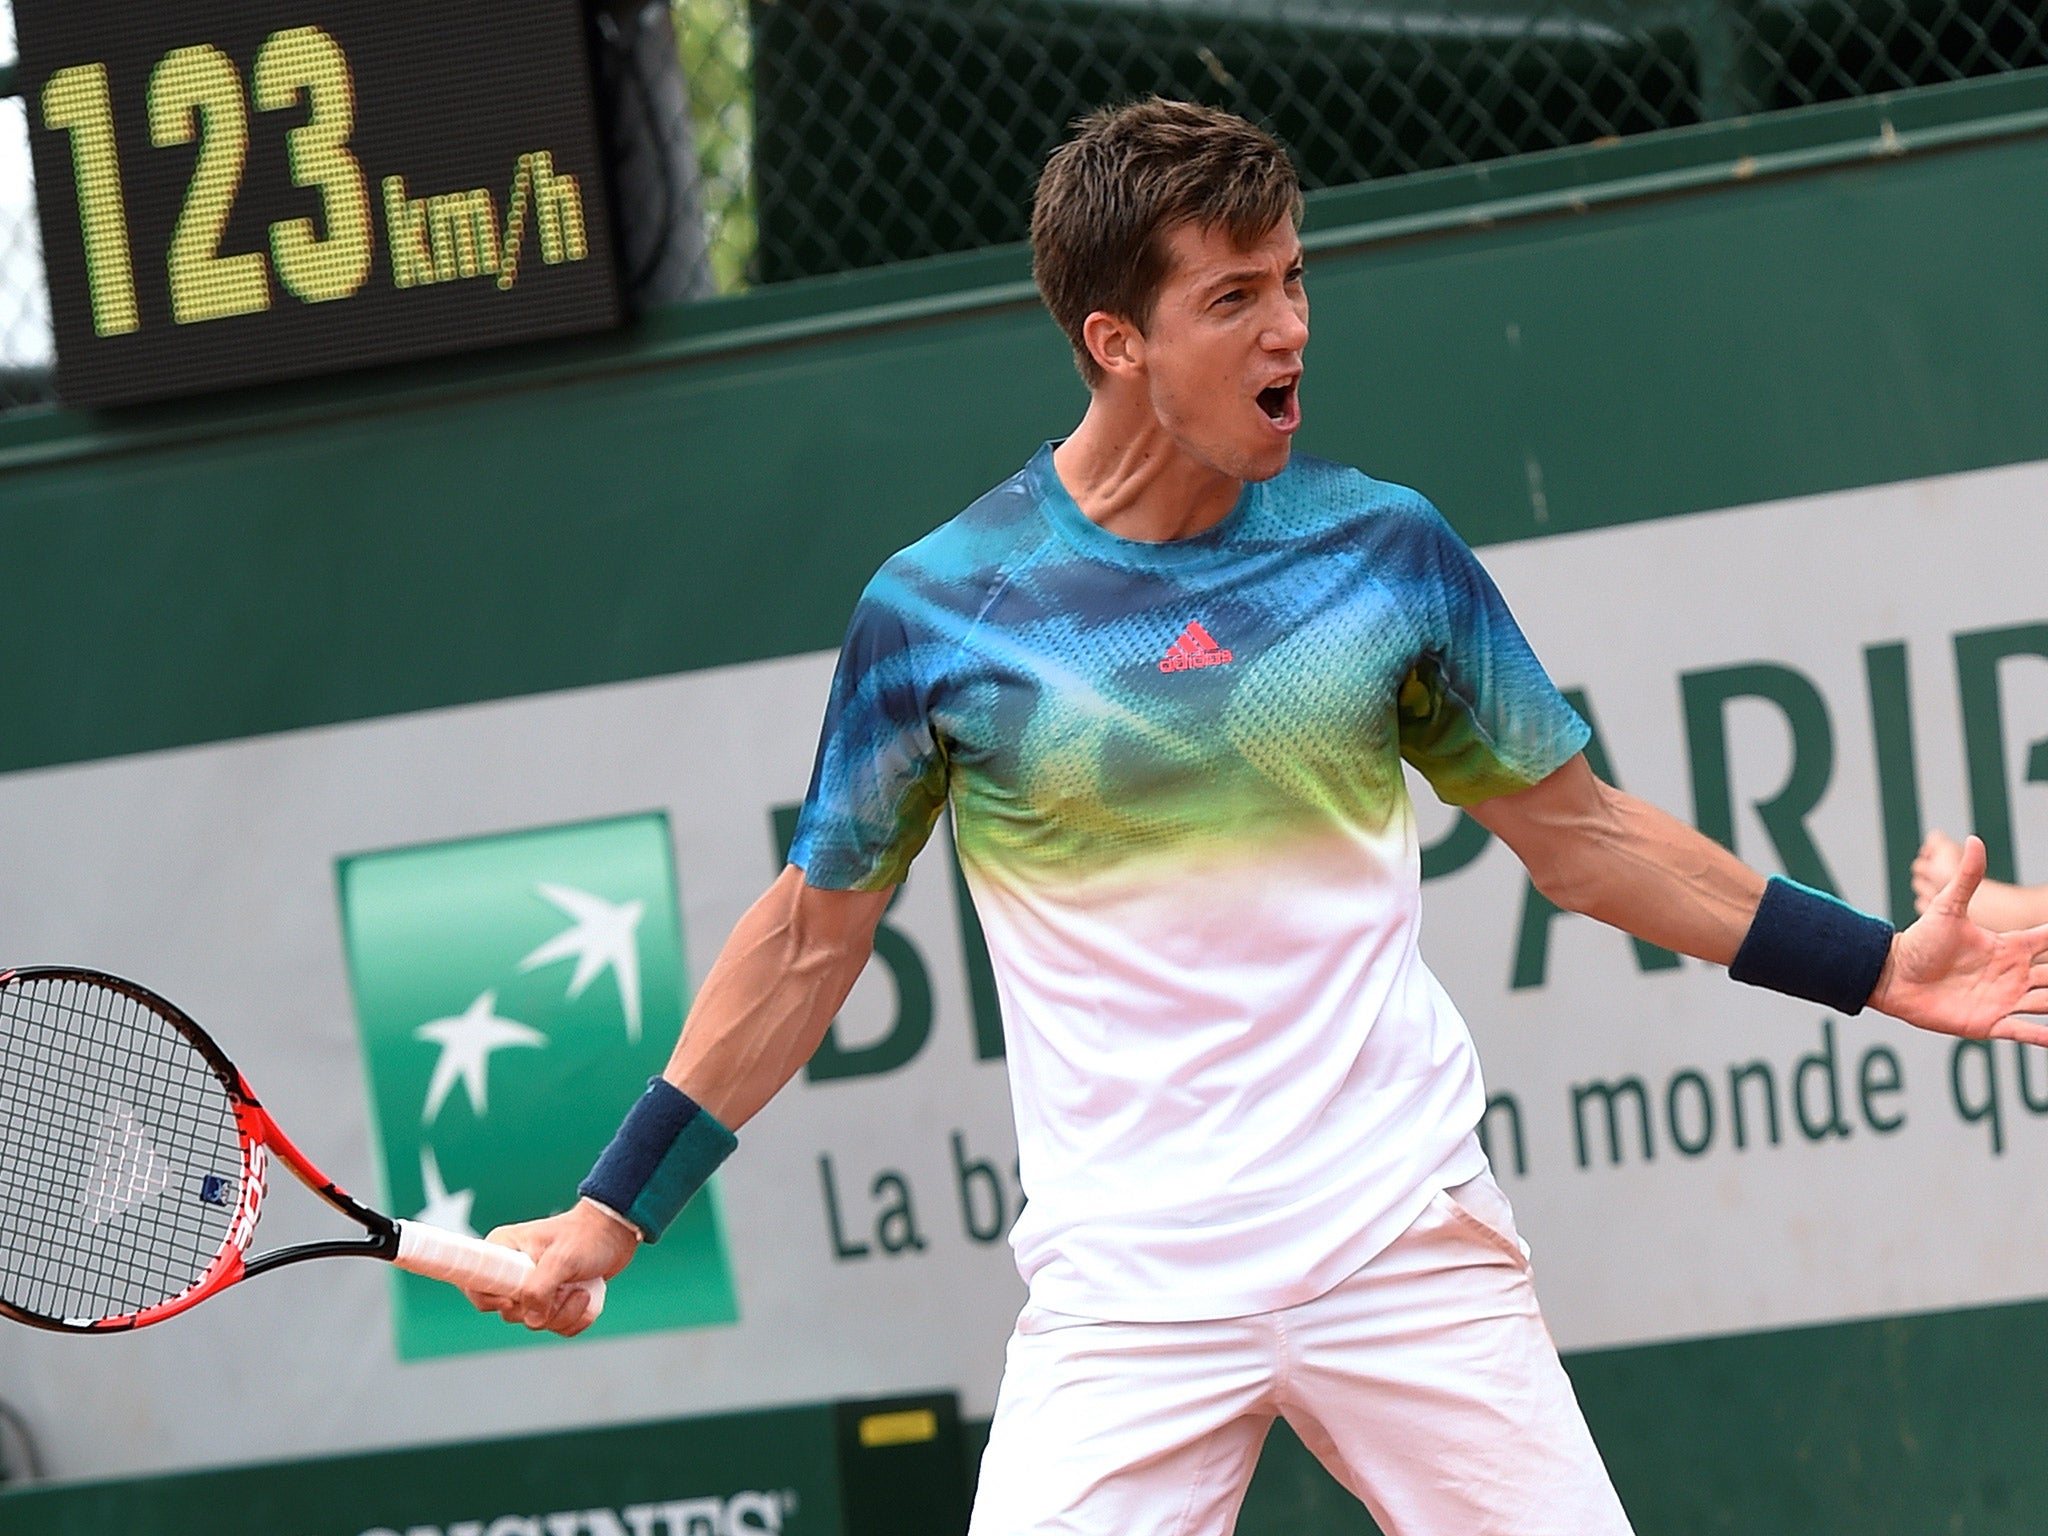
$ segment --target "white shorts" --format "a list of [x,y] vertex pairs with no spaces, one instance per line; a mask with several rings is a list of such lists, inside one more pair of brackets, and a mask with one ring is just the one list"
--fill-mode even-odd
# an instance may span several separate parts
[[1027,1305],[1016,1324],[982,1469],[969,1536],[1228,1536],[1272,1420],[1283,1416],[1325,1467],[1366,1505],[1386,1536],[1629,1536],[1630,1527],[1597,1453],[1537,1306],[1528,1261],[1505,1196],[1485,1174],[1434,1201],[1390,1247],[1325,1295],[1282,1311],[1216,1321],[1130,1323],[1083,1320]]

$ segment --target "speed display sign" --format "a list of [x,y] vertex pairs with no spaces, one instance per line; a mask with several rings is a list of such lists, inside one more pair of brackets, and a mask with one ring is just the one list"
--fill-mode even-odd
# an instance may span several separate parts
[[161,398],[608,327],[621,313],[579,0],[14,0],[20,57],[56,341],[58,393],[71,404],[106,405]]

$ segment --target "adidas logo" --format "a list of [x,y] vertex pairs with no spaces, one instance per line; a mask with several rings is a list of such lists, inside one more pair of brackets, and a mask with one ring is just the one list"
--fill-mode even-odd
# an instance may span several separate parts
[[1199,621],[1191,621],[1158,664],[1160,671],[1168,673],[1184,670],[1228,664],[1234,657],[1230,650],[1220,647]]

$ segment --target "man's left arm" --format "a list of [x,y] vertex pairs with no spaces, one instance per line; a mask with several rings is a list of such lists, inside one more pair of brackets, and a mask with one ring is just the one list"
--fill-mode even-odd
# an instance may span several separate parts
[[[1471,814],[1517,853],[1541,893],[1564,909],[1582,913],[1664,947],[1728,967],[1744,952],[1770,954],[1763,985],[1799,993],[1800,946],[1826,951],[1836,931],[1818,898],[1795,887],[1766,904],[1767,881],[1721,846],[1657,808],[1601,782],[1578,755],[1538,784],[1467,807]],[[1984,873],[1984,846],[1972,837],[1952,879],[1913,926],[1892,936],[1866,1004],[1915,1025],[1946,1034],[2048,1045],[2048,1026],[2028,1016],[2048,1014],[2048,926],[1998,935],[1968,918],[1969,901]],[[1834,956],[1818,951],[1810,957],[1817,974],[1825,972]]]

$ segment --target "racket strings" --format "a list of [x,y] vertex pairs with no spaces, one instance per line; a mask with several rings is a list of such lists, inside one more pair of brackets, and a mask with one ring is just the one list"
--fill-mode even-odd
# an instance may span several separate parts
[[124,1317],[186,1292],[205,1274],[226,1241],[241,1192],[244,1158],[232,1100],[204,1054],[168,1020],[127,993],[82,977],[30,977],[0,989],[0,1303],[47,1318],[75,1322]]

